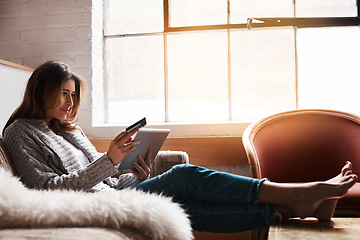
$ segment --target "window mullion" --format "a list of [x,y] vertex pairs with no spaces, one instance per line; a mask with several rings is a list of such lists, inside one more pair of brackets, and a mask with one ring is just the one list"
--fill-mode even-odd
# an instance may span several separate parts
[[168,32],[169,27],[170,29],[169,22],[169,0],[164,0],[163,3],[164,19],[164,32]]
[[[295,66],[295,94],[296,100],[295,98],[296,104],[296,109],[300,108],[299,107],[299,89],[298,72],[298,58],[297,41],[297,27],[294,27],[294,52],[295,58],[294,62]],[[293,4],[294,18],[298,17],[297,16],[296,11],[296,0],[293,0]]]
[[[107,79],[107,75],[108,73],[106,68],[107,64],[106,58],[107,54],[106,49],[106,39],[107,41],[106,34],[106,25],[108,24],[106,20],[106,16],[107,12],[105,7],[107,3],[107,1],[104,1],[103,4],[103,24],[104,28],[103,33],[104,36],[102,44],[103,50],[102,60],[103,62],[103,80]],[[108,84],[109,86],[108,81],[103,81],[104,90],[105,92],[103,93],[104,105],[103,104],[104,110],[104,123],[107,123],[109,118],[109,103]]]
[[164,87],[165,113],[165,122],[169,122],[169,96],[168,77],[168,63],[167,44],[167,34],[165,33],[163,34],[164,42]]
[[169,122],[169,96],[168,77],[168,63],[167,44],[167,30],[169,27],[169,0],[164,0],[164,4],[163,8],[164,12],[164,31],[163,35],[164,47],[164,88],[165,114],[165,122]]
[[[227,29],[228,50],[228,98],[229,106],[228,104],[229,112],[229,121],[231,121],[233,120],[232,107],[232,85],[231,66],[231,48],[230,29]],[[230,0],[228,0],[227,3],[227,23],[229,26],[230,22],[230,13],[231,15],[230,8]]]

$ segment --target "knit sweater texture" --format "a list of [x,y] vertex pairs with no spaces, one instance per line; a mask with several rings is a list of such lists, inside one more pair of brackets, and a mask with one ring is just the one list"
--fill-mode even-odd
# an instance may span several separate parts
[[11,162],[16,174],[19,176],[21,181],[29,188],[42,189],[68,189],[93,192],[110,189],[122,189],[136,184],[139,182],[133,174],[124,174],[117,178],[110,177],[117,173],[117,169],[105,153],[99,153],[80,129],[69,132],[61,131],[60,135],[65,139],[83,152],[89,160],[90,164],[84,167],[80,164],[75,155],[71,150],[46,124],[44,120],[32,119],[19,119],[6,128],[3,139],[3,144],[10,156]]

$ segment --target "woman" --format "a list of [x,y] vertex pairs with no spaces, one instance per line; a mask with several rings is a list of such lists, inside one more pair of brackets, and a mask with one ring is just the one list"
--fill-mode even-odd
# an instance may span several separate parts
[[88,191],[103,191],[130,187],[169,196],[182,205],[189,215],[194,230],[213,232],[236,232],[265,227],[274,221],[291,217],[302,217],[313,216],[325,221],[331,218],[338,199],[345,195],[357,180],[357,176],[352,174],[350,161],[346,163],[339,175],[327,181],[301,184],[285,184],[256,179],[219,172],[192,165],[180,165],[157,177],[149,179],[151,151],[147,154],[146,159],[139,157],[139,164],[133,163],[134,168],[131,173],[122,175],[118,178],[110,177],[117,173],[116,166],[140,143],[132,141],[132,136],[139,129],[135,129],[128,133],[122,132],[113,139],[106,154],[98,153],[75,122],[81,98],[82,80],[63,63],[49,61],[37,68],[29,79],[22,104],[12,115],[6,125],[3,132],[4,137],[3,142],[10,155],[14,169],[25,185],[31,188],[44,189],[68,189]]

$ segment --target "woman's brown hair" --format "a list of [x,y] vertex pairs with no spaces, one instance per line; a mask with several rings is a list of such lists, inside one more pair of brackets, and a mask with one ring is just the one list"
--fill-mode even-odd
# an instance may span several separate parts
[[47,110],[57,105],[61,91],[62,84],[68,80],[73,79],[75,83],[75,89],[76,95],[74,99],[74,103],[67,117],[66,121],[60,121],[54,118],[51,121],[50,128],[57,133],[60,130],[70,131],[76,128],[77,115],[80,104],[82,87],[83,87],[83,80],[77,75],[65,64],[61,62],[52,61],[48,61],[37,68],[30,77],[27,83],[22,103],[12,114],[6,124],[3,130],[3,134],[4,136],[5,129],[17,119],[21,118],[34,119],[47,119]]

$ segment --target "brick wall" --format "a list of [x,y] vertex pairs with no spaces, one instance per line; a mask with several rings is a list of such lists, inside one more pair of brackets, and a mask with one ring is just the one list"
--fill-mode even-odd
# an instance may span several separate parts
[[[0,0],[0,59],[6,60],[34,68],[48,60],[57,60],[65,62],[76,72],[82,76],[87,80],[87,93],[81,108],[79,121],[82,127],[91,134],[92,121],[93,116],[97,116],[94,120],[98,122],[102,120],[103,114],[98,114],[103,105],[102,91],[103,87],[102,42],[102,0]],[[97,96],[94,102],[90,96]],[[92,108],[92,104],[97,107]],[[95,112],[91,111],[96,108]]]
[[67,0],[3,0],[0,3],[0,55],[2,59],[8,60],[17,63],[35,68],[40,64],[47,60],[52,59],[60,60],[66,62],[74,67],[83,67],[90,64],[91,56],[91,14],[92,4],[91,0],[79,0],[77,1]]

